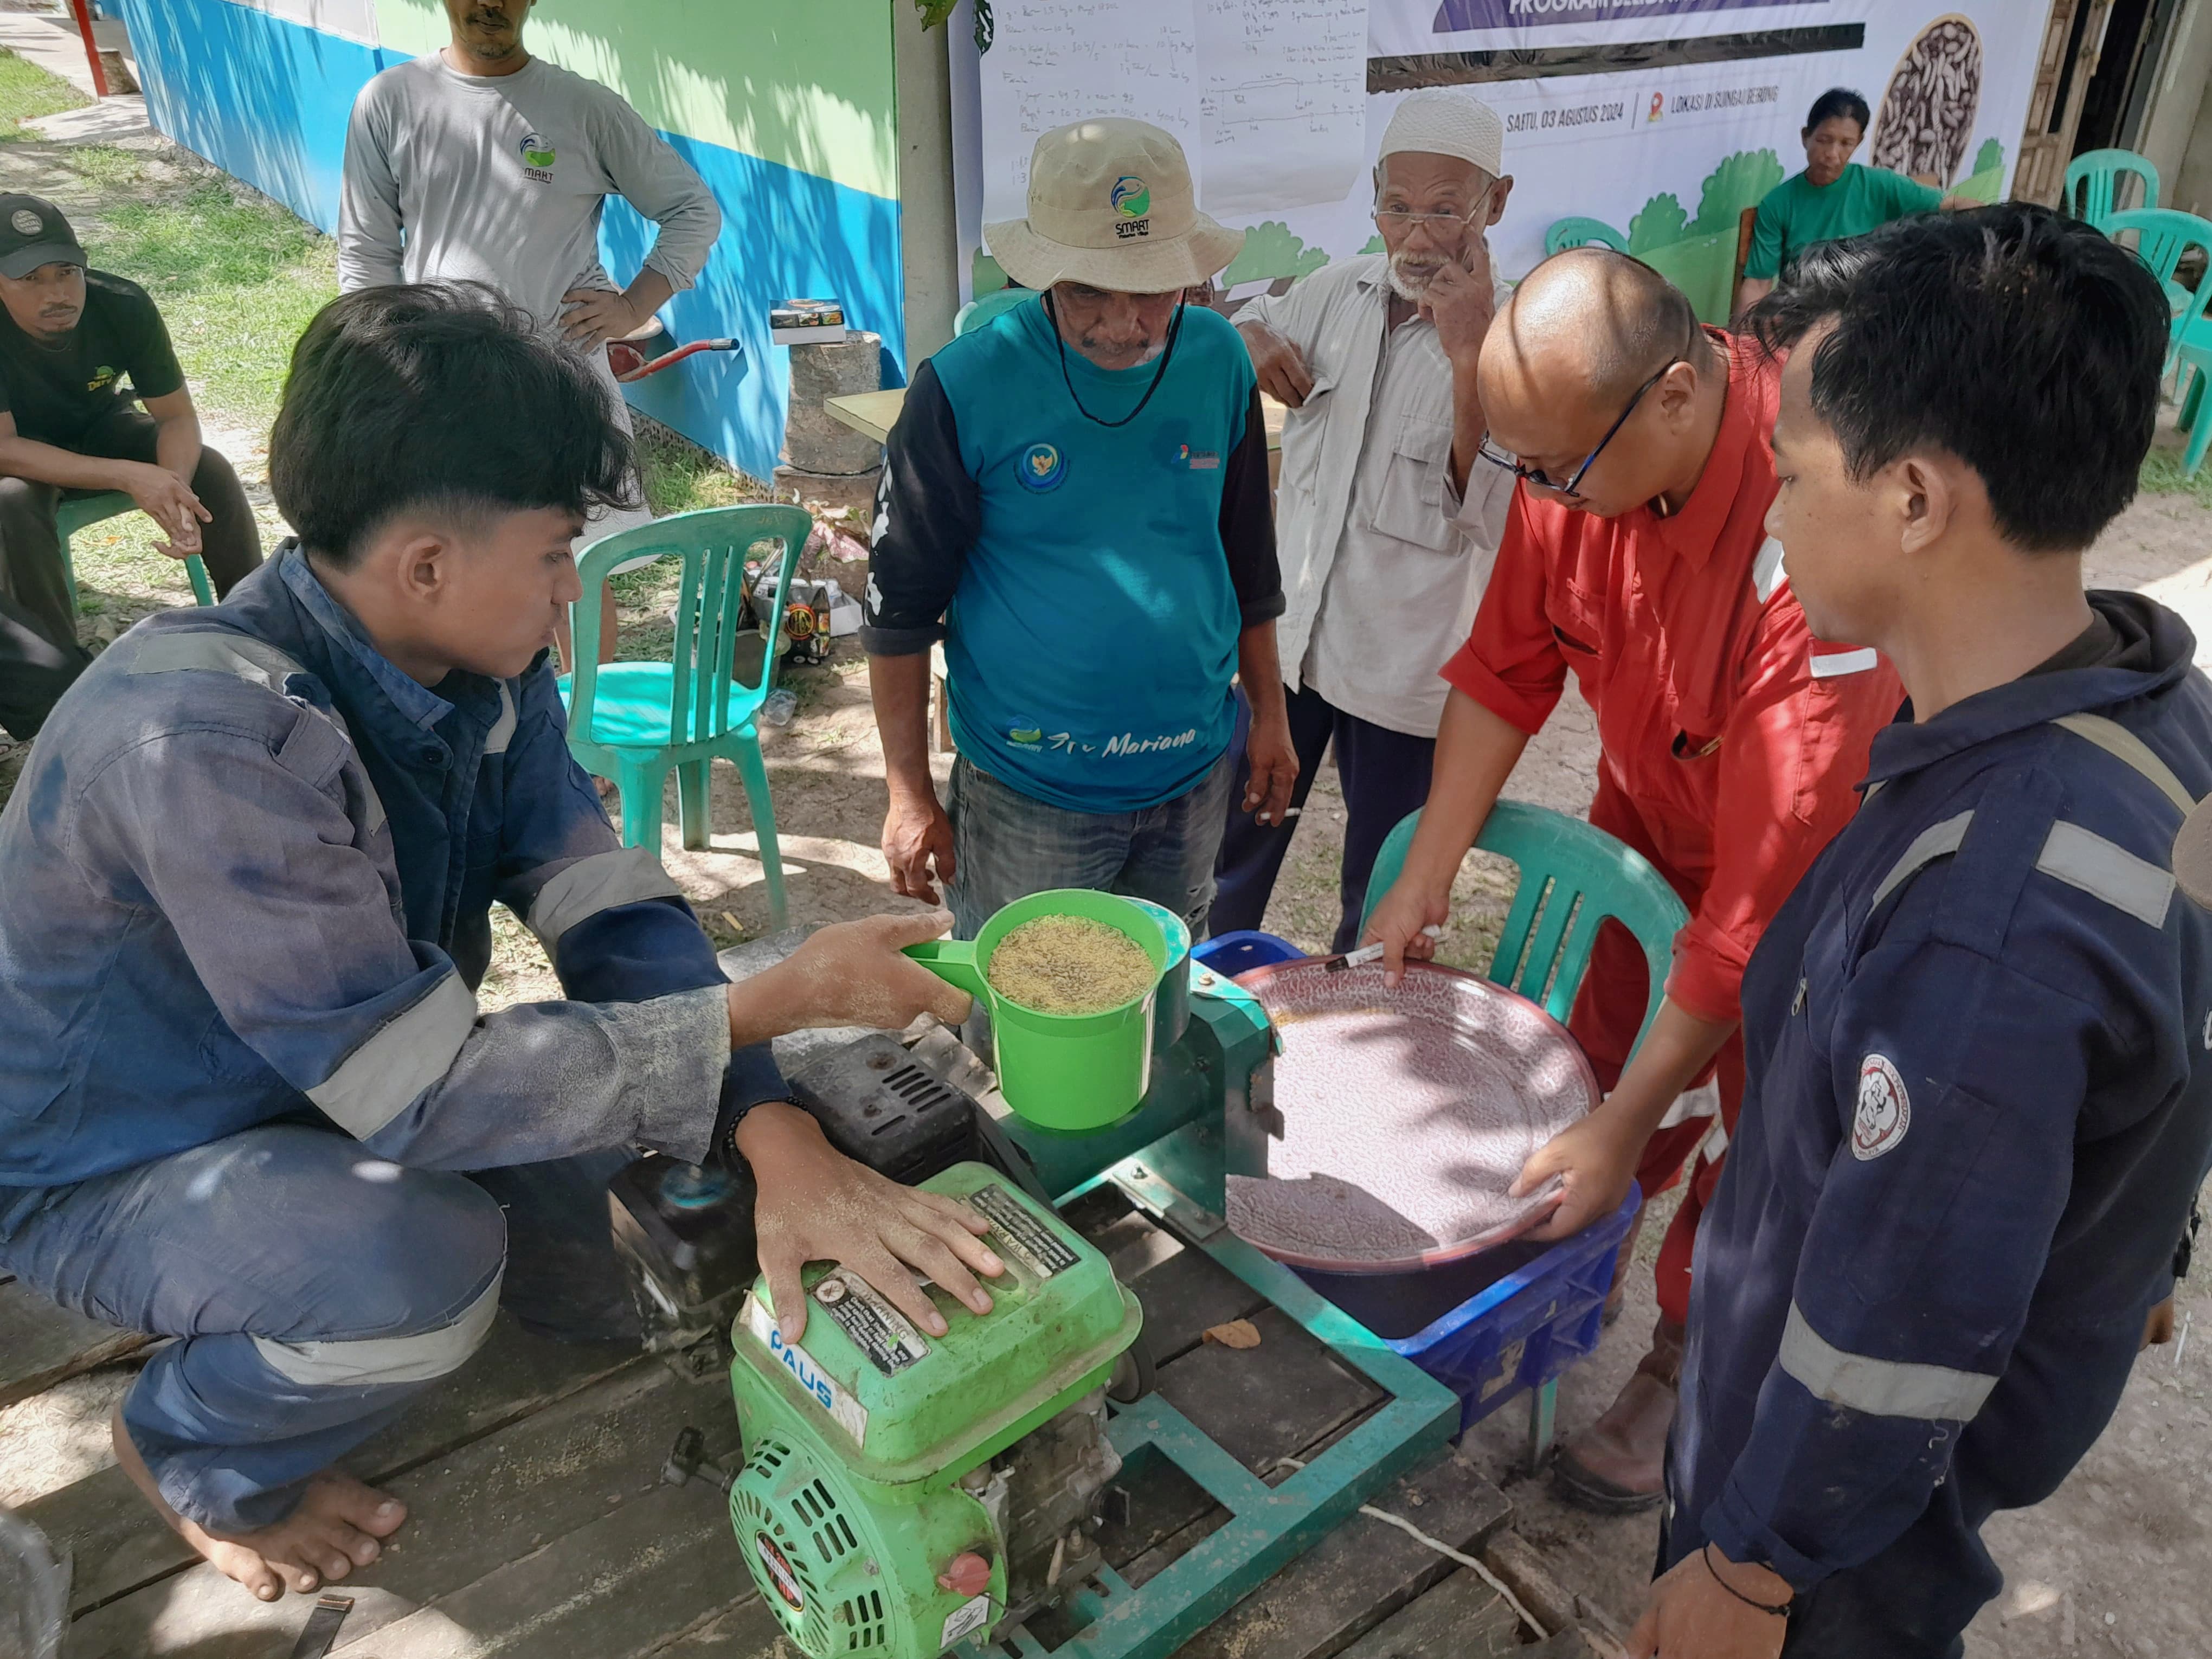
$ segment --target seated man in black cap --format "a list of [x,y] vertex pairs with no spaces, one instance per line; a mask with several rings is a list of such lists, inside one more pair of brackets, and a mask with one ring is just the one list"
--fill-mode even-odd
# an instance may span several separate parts
[[122,277],[92,270],[65,217],[49,203],[26,194],[0,195],[0,726],[19,739],[33,736],[63,690],[90,659],[80,646],[56,518],[64,496],[117,490],[129,494],[160,529],[156,550],[179,560],[200,554],[219,595],[260,562],[259,532],[235,472],[222,455],[203,444],[198,416],[161,316],[144,290]]

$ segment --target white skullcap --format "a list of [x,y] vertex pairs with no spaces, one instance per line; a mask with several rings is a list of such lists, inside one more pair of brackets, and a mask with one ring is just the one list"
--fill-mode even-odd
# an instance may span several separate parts
[[1495,111],[1470,94],[1446,90],[1425,90],[1410,94],[1399,103],[1386,130],[1378,155],[1378,161],[1401,151],[1442,155],[1468,161],[1495,178],[1503,175],[1503,121]]

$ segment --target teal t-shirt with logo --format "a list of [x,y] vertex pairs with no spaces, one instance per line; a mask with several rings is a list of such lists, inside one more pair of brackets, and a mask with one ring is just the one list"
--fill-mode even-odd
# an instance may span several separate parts
[[1863,234],[1896,218],[1938,208],[1943,193],[1892,171],[1850,163],[1833,184],[1816,187],[1802,171],[1775,187],[1760,203],[1743,275],[1756,279],[1774,279],[1785,264],[1814,244]]
[[1068,348],[1064,380],[1054,325],[1039,302],[1028,301],[945,346],[918,373],[888,447],[863,638],[872,654],[910,654],[944,639],[951,723],[960,751],[975,764],[1033,799],[1079,811],[1127,811],[1174,799],[1197,785],[1226,750],[1235,723],[1231,690],[1242,629],[1281,611],[1256,385],[1244,345],[1224,317],[1188,307],[1164,375],[1141,413],[1118,428],[1085,418],[1075,401],[1107,422],[1130,415],[1160,365],[1105,371]]

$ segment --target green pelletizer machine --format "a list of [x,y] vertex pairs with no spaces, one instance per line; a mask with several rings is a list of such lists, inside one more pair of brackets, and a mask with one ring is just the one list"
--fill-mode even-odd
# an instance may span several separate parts
[[[975,1101],[980,1146],[990,1159],[945,1167],[920,1184],[964,1200],[993,1224],[988,1241],[1007,1266],[991,1314],[978,1318],[933,1289],[949,1330],[927,1338],[854,1274],[817,1262],[806,1272],[807,1322],[799,1343],[782,1340],[763,1282],[744,1295],[733,1323],[732,1375],[745,1455],[729,1495],[733,1528],[767,1606],[807,1659],[919,1659],[1010,1652],[1031,1659],[1145,1659],[1169,1654],[1349,1516],[1384,1484],[1444,1445],[1457,1425],[1458,1400],[1283,1267],[1227,1232],[1222,1219],[1227,1173],[1264,1173],[1275,1033],[1251,995],[1188,961],[1188,934],[1165,910],[1086,892],[1024,900],[1024,916],[1064,908],[1109,921],[1146,948],[1159,971],[1122,1039],[1142,1045],[1139,1099],[1100,1098],[1060,1086],[1048,1099],[1012,1099],[1014,1079],[1044,1061],[1000,1014],[996,1061],[1006,1087]],[[1262,1481],[1151,1389],[1137,1299],[1054,1206],[1109,1181],[1180,1239],[1206,1252],[1390,1396],[1358,1425],[1278,1485]],[[1103,1558],[1095,1537],[1109,1488],[1126,1467],[1164,1457],[1231,1513],[1231,1520],[1140,1586],[1129,1584]],[[991,945],[1020,920],[1001,913],[974,945],[915,948],[945,977],[979,988]],[[1092,1018],[1073,1035],[1096,1045],[1110,1028]],[[1113,1077],[1127,1067],[1099,1058],[1085,1074]],[[1030,1632],[1032,1620],[1060,1635],[1051,1646]]]

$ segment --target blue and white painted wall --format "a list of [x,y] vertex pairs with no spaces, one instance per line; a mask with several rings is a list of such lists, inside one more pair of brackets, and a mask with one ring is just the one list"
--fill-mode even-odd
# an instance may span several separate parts
[[[772,301],[794,295],[841,296],[853,325],[883,335],[885,384],[898,384],[906,352],[891,7],[884,0],[538,0],[528,36],[532,52],[619,90],[698,170],[721,202],[723,235],[696,287],[672,300],[665,314],[678,339],[737,335],[746,346],[738,359],[707,353],[628,389],[635,405],[764,481],[781,447],[788,381],[787,349],[769,343],[765,313]],[[380,70],[442,45],[447,30],[439,0],[108,0],[127,20],[157,128],[327,230],[335,230],[345,130],[355,94]],[[638,268],[652,229],[625,205],[611,202],[601,235],[609,270],[623,280]]]

